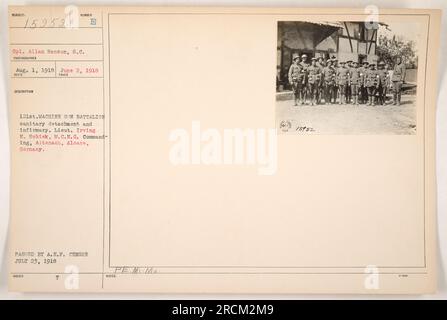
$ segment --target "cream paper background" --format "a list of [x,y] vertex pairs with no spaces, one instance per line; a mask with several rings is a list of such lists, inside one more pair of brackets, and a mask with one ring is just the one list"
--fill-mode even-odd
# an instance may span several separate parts
[[[212,76],[213,71],[223,75],[222,83],[218,83],[208,91],[199,90],[203,85],[204,79],[194,77],[194,69],[178,70],[182,77],[176,87],[182,99],[166,102],[166,97],[149,94],[145,88],[160,85],[160,80],[144,76],[144,81],[136,82],[127,90],[119,90],[119,94],[112,93],[113,106],[124,103],[141,107],[141,112],[147,112],[147,104],[152,103],[163,106],[157,114],[147,113],[151,118],[141,117],[141,113],[121,114],[114,109],[113,117],[117,117],[122,124],[133,124],[137,121],[146,121],[140,131],[132,130],[122,132],[117,127],[117,134],[112,133],[114,137],[112,150],[116,149],[115,142],[122,151],[113,161],[116,173],[112,174],[113,184],[113,195],[124,195],[124,200],[113,203],[115,223],[133,231],[132,237],[118,233],[116,237],[118,258],[125,262],[135,261],[135,257],[128,257],[128,247],[139,248],[137,241],[151,243],[157,235],[157,228],[147,230],[150,223],[143,228],[136,222],[150,218],[163,219],[163,217],[151,215],[146,212],[139,212],[138,202],[132,201],[141,198],[143,194],[123,192],[130,189],[126,182],[137,177],[142,184],[135,190],[149,191],[156,200],[160,198],[159,192],[165,191],[163,195],[170,194],[175,196],[179,204],[170,210],[181,208],[186,211],[193,209],[192,205],[197,205],[196,198],[184,197],[185,189],[173,190],[171,185],[161,185],[165,180],[174,181],[175,177],[187,177],[194,174],[196,186],[200,188],[203,201],[201,207],[207,210],[216,210],[216,202],[222,201],[221,192],[211,199],[207,186],[211,179],[219,178],[221,188],[235,192],[222,193],[231,199],[242,194],[253,202],[247,204],[249,208],[235,207],[231,208],[249,214],[254,204],[259,205],[259,211],[253,212],[253,217],[246,216],[242,222],[242,227],[224,244],[240,251],[240,257],[249,263],[253,261],[262,265],[280,259],[292,265],[298,257],[282,250],[277,250],[276,242],[272,243],[272,250],[264,250],[269,256],[249,255],[255,250],[260,250],[256,240],[263,240],[266,236],[255,229],[249,221],[267,225],[272,228],[272,238],[277,239],[280,244],[291,242],[300,244],[300,252],[312,252],[312,261],[324,266],[324,258],[328,253],[333,252],[338,262],[352,262],[353,252],[340,253],[340,249],[355,240],[359,246],[353,246],[359,265],[365,265],[366,256],[371,256],[371,252],[366,254],[360,249],[361,245],[370,246],[372,241],[382,248],[391,242],[395,246],[401,245],[398,250],[403,254],[398,258],[383,252],[375,252],[379,266],[401,262],[417,265],[422,263],[420,241],[412,242],[417,231],[418,220],[408,217],[416,217],[422,203],[418,186],[421,182],[421,159],[417,157],[416,147],[422,137],[419,122],[418,122],[418,136],[301,136],[279,137],[280,141],[278,175],[271,177],[258,177],[255,168],[224,168],[220,171],[215,168],[179,168],[174,170],[166,163],[165,140],[154,138],[166,136],[169,130],[176,127],[189,127],[192,120],[201,120],[204,127],[274,127],[274,93],[273,80],[276,55],[276,21],[265,21],[266,17],[253,19],[250,24],[245,24],[246,18],[241,17],[232,21],[232,25],[242,31],[238,34],[242,39],[247,27],[262,31],[263,37],[270,35],[271,40],[264,43],[237,42],[237,49],[250,53],[237,70],[242,73],[240,77],[228,73],[227,63],[241,63],[237,56],[222,57],[218,50],[227,32],[215,19],[209,21],[210,25],[216,25],[219,40],[207,38],[205,30],[199,28],[194,31],[205,33],[206,42],[199,43],[200,53],[182,51],[177,61],[178,50],[173,50],[169,60],[175,63],[180,61],[198,59]],[[126,151],[127,142],[137,136],[147,137],[149,141],[160,142],[160,152],[151,157],[152,164],[145,161],[145,156],[152,148],[141,147]],[[359,236],[352,239],[346,239],[346,235],[334,233],[335,238],[327,239],[327,232],[331,233],[337,228],[343,231],[345,221],[350,221],[355,228],[366,217],[356,213],[366,212],[370,223],[358,232]],[[312,234],[304,227],[298,231],[290,228],[290,224],[284,223],[283,216],[291,217],[287,209],[295,208],[298,199],[301,210],[299,215],[294,217],[300,227],[300,222],[327,221],[326,226],[315,222]],[[218,222],[219,228],[234,230],[231,223],[241,224],[241,219],[237,217],[230,219],[221,212],[211,218],[207,215],[197,214],[195,221],[214,223]],[[385,216],[377,207],[371,210],[371,201],[365,197],[364,189],[369,189],[368,197],[378,199],[387,205],[404,203],[408,207],[390,207],[386,209],[397,213],[393,217]],[[204,246],[201,239],[192,233],[187,235],[189,240],[201,245],[195,250],[206,250],[209,244],[222,245],[222,237],[226,235],[213,232],[208,235],[214,240]],[[127,65],[113,65],[111,69],[123,67],[122,74],[135,76],[134,70],[142,67],[138,58],[125,61]],[[210,261],[221,264],[230,261],[234,256],[214,255],[206,255],[206,261],[190,261],[191,256],[180,257],[188,262],[199,264]],[[253,87],[260,88],[259,94],[247,93],[245,77],[247,70],[260,72],[253,77]],[[391,230],[384,230],[384,239],[371,239],[375,228],[386,219]],[[248,229],[255,236],[241,252],[237,245],[238,239]],[[142,71],[143,75],[163,67],[155,58],[150,65],[146,60]],[[175,262],[179,257],[160,254],[155,256],[153,251],[149,257],[167,263]],[[112,53],[112,59],[126,59],[126,49],[117,44]],[[405,187],[397,184],[397,178],[417,172]],[[140,34],[125,38],[117,34],[117,39],[138,45]],[[292,168],[299,177],[306,182],[302,184],[294,179],[288,179],[286,168]],[[180,105],[187,104],[189,109],[176,109],[175,115],[169,114],[168,105]],[[405,238],[405,243],[392,242],[395,237],[396,230],[400,231],[399,237],[404,238],[406,230],[413,233]],[[254,181],[247,185],[233,183],[241,175]],[[232,84],[230,92],[225,92],[220,99],[215,99],[229,80]],[[179,223],[173,226],[175,236],[184,234],[183,224]],[[128,76],[113,79],[113,86],[128,83]],[[319,189],[325,200],[321,202],[321,196],[317,194],[309,194],[309,184]],[[342,190],[340,199],[340,191],[337,187],[342,180],[345,186],[356,185],[356,188]],[[135,213],[135,219],[128,219],[122,214],[124,209]],[[330,207],[331,200],[346,201],[338,207]],[[359,179],[359,174],[364,174],[365,170],[374,175],[367,179]],[[382,185],[383,179],[387,179],[390,192],[384,192]],[[121,18],[116,21],[112,19],[112,25],[129,22],[126,18]],[[409,221],[407,230],[399,229],[403,219]],[[182,84],[186,81],[196,84],[191,91]],[[150,172],[150,177],[145,177],[135,168],[145,168],[145,172]],[[148,208],[153,212],[163,208],[151,203]],[[331,210],[344,215],[342,220],[330,214]],[[161,168],[166,168],[169,179],[161,175]],[[176,221],[180,222],[191,223],[189,219],[182,221],[182,216],[176,216]],[[320,257],[312,251],[315,247],[323,251]],[[144,265],[148,263],[143,251],[140,256]],[[185,47],[195,47],[189,42],[179,42]],[[141,20],[132,18],[132,24],[138,26]],[[355,148],[359,151],[354,158],[349,156]],[[183,246],[184,242],[173,239],[175,245]],[[192,257],[200,257],[203,252],[193,252]],[[320,240],[316,243],[307,241],[310,238]],[[408,201],[394,201],[399,196]],[[272,220],[272,210],[279,216]],[[352,213],[343,212],[349,205]],[[216,111],[214,116],[209,113],[210,108]],[[148,133],[147,127],[158,129]],[[224,43],[231,46],[232,42],[228,39]],[[123,244],[123,240],[130,241],[131,245]],[[143,35],[157,37],[158,33]],[[272,60],[271,67],[266,64],[267,60]],[[186,111],[194,111],[194,118]],[[390,159],[383,158],[383,154],[390,155]],[[156,187],[148,187],[149,180]],[[394,143],[398,143],[400,149],[396,150]],[[315,283],[316,289],[324,284]],[[227,113],[235,116],[224,118]],[[308,195],[297,199],[296,195]],[[273,232],[284,229],[289,232]],[[278,189],[282,191],[281,195],[276,194]],[[271,201],[278,197],[282,201]],[[201,119],[201,115],[206,117],[206,121]],[[285,151],[289,157],[283,157]],[[268,185],[264,179],[270,179]],[[385,167],[388,174],[384,176]],[[313,152],[302,152],[310,149]],[[328,184],[328,173],[331,177]],[[146,58],[140,54],[141,60]],[[418,121],[422,118],[418,113]],[[133,165],[127,166],[131,160]],[[150,19],[155,23],[157,19]],[[264,46],[265,50],[258,50]],[[115,128],[114,121],[111,128]],[[324,159],[331,159],[330,163]],[[258,198],[257,194],[264,194]],[[408,251],[407,246],[413,249]],[[377,167],[371,166],[373,162]]]

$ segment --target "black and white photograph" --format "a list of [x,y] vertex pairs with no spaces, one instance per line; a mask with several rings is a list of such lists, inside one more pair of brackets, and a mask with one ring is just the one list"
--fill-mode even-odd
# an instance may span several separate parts
[[278,25],[276,93],[276,123],[279,134],[377,134],[413,135],[417,132],[418,57],[418,47],[423,43],[422,35],[425,26],[418,23],[406,22],[371,22],[363,21],[353,22],[335,21],[329,22],[279,21]]

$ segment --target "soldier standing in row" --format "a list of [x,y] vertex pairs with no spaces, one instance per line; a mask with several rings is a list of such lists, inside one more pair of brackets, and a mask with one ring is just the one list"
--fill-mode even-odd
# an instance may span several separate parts
[[323,71],[325,67],[325,63],[323,57],[319,57],[318,60],[317,65],[320,70],[320,80],[318,85],[317,96],[317,104],[320,104],[324,95],[324,88],[323,75]]
[[339,63],[337,59],[333,56],[332,59],[332,67],[334,71],[333,79],[333,88],[332,86],[333,91],[334,103],[336,103],[338,96],[339,92],[338,91],[338,86],[337,71],[339,67]]
[[392,72],[390,69],[390,68],[389,64],[385,64],[386,77],[385,90],[384,88],[385,104],[387,103],[386,99],[387,100],[388,93],[392,87],[391,78]]
[[303,88],[305,84],[305,73],[299,62],[299,54],[294,53],[292,57],[293,62],[289,69],[288,76],[288,80],[292,88],[294,96],[294,105],[302,104],[303,94]]
[[[351,88],[349,84],[349,82],[346,89],[346,103],[351,103],[352,94],[351,92]],[[352,68],[352,60],[348,60],[346,63],[346,68],[348,69],[348,73],[350,73]]]
[[307,61],[307,56],[306,54],[302,54],[300,64],[303,70],[303,72],[305,76],[305,80],[303,88],[303,103],[306,103],[308,94],[307,89],[307,77],[309,65]]
[[360,86],[359,92],[360,102],[360,103],[365,104],[368,102],[368,95],[367,90],[364,84],[364,81],[369,64],[367,61],[364,61],[361,67],[359,67],[359,69],[361,76],[363,80]]
[[316,64],[316,58],[312,58],[312,64],[308,69],[308,80],[307,91],[310,97],[310,105],[316,105],[317,103],[317,98],[318,90],[320,82],[321,75],[320,73],[320,69]]
[[332,104],[332,99],[336,104],[335,85],[335,70],[333,66],[332,65],[332,60],[328,60],[326,66],[323,70],[323,74],[322,72],[324,83],[324,95],[325,103],[328,104]]
[[399,55],[396,60],[396,63],[394,67],[392,78],[391,78],[393,86],[393,105],[400,105],[401,101],[401,96],[402,86],[405,80],[406,73],[406,69],[405,65],[402,61],[402,59]]
[[363,76],[360,71],[358,67],[358,62],[354,61],[349,73],[349,82],[353,99],[352,103],[355,105],[359,105],[358,98],[359,92],[361,84],[363,81]]
[[337,70],[336,78],[337,78],[339,94],[339,104],[343,104],[346,103],[346,96],[348,83],[349,73],[348,69],[345,66],[345,62],[341,61],[340,64],[341,65]]
[[370,63],[369,68],[366,72],[365,77],[365,86],[367,90],[368,94],[368,106],[375,105],[375,97],[376,91],[378,84],[378,75],[376,70],[375,69],[375,64],[371,64]]
[[378,77],[378,85],[377,89],[378,93],[378,103],[382,105],[385,105],[386,95],[385,96],[387,72],[384,68],[385,64],[382,60],[378,65],[379,66],[377,71]]

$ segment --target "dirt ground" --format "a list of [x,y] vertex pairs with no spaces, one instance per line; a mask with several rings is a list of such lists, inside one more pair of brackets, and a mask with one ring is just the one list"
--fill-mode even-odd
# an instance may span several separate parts
[[312,106],[308,105],[294,106],[293,100],[281,101],[276,101],[276,123],[279,134],[416,134],[416,106],[415,102],[416,96],[412,95],[403,95],[401,106],[396,106],[391,104],[371,106],[361,105],[356,106],[352,105],[341,105],[337,104]]

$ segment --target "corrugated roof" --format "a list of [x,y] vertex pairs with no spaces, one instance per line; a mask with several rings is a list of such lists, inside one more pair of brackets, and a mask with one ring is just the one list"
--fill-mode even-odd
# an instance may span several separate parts
[[330,26],[340,28],[344,27],[342,26],[344,25],[340,22],[334,22],[318,21],[319,22],[311,21],[302,21],[305,22],[310,23],[318,25],[326,26]]
[[[330,26],[335,27],[341,28],[344,27],[343,22],[339,22],[319,21],[318,22],[314,21],[302,21],[305,22],[310,23],[318,25]],[[385,26],[387,27],[388,25],[386,23],[382,22],[376,22],[380,25]],[[348,22],[353,22],[351,21],[345,21]]]

